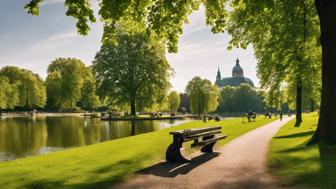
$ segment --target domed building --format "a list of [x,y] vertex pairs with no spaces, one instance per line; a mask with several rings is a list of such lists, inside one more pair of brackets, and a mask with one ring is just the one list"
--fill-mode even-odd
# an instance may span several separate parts
[[252,87],[254,87],[254,83],[249,78],[245,78],[244,75],[243,69],[241,67],[239,63],[239,59],[237,57],[236,64],[232,70],[232,77],[222,78],[221,79],[221,74],[219,68],[218,69],[215,84],[219,87],[221,88],[225,86],[231,86],[235,87],[240,86],[241,83],[246,83],[250,85]]

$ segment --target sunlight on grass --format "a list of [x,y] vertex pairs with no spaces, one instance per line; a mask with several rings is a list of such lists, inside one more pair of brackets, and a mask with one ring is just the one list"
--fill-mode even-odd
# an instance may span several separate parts
[[336,148],[332,146],[324,144],[309,146],[305,145],[314,133],[317,126],[318,117],[317,114],[307,114],[303,116],[304,121],[300,127],[294,127],[295,121],[294,119],[281,128],[277,135],[272,139],[270,150],[268,157],[268,165],[272,174],[279,177],[282,182],[287,185],[302,185],[305,187],[333,189],[336,188],[336,152]]
[[163,130],[115,140],[87,146],[75,148],[67,150],[34,157],[25,158],[7,162],[0,163],[0,186],[5,186],[6,189],[15,188],[81,188],[104,188],[124,179],[132,173],[150,166],[164,158],[166,149],[173,139],[168,133],[172,130],[186,129],[191,128],[207,126],[222,126],[222,131],[230,137],[219,142],[218,146],[223,145],[238,136],[274,120],[265,119],[259,116],[256,122],[242,124],[241,118],[224,120],[220,122],[209,121],[205,123],[201,121],[195,121],[183,124]]

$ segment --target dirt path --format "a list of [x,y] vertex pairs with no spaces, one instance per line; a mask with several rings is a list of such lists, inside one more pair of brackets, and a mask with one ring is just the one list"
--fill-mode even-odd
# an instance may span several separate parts
[[230,189],[263,188],[267,189],[274,188],[283,188],[270,176],[266,172],[265,161],[269,143],[271,139],[282,125],[291,119],[286,117],[283,121],[275,121],[252,131],[232,141],[220,149],[219,153],[213,154],[192,154],[192,163],[184,164],[167,164],[163,162],[155,165],[137,173],[137,177],[119,185],[115,188],[131,188],[129,189],[142,188],[147,189],[151,188],[155,189],[159,188],[184,189],[190,188],[194,189],[201,188],[207,189],[216,188]]

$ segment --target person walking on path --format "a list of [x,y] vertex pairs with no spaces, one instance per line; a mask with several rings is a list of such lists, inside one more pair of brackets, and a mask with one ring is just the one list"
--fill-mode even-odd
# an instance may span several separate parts
[[282,121],[283,115],[281,111],[280,114],[280,121]]

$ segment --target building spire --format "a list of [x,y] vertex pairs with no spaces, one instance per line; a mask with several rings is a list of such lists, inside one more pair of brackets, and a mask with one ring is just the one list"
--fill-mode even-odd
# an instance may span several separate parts
[[221,73],[218,65],[218,69],[216,78],[216,82],[220,81],[221,79]]

